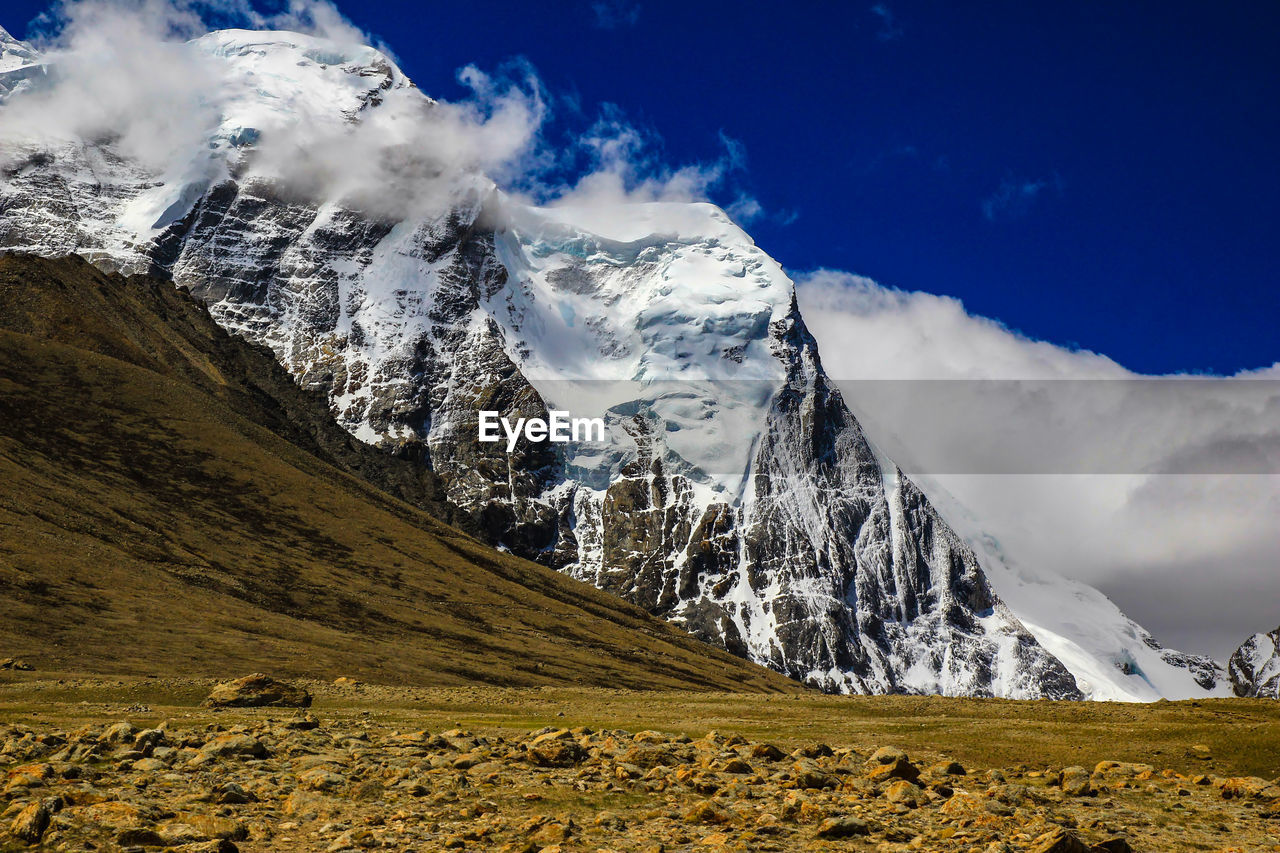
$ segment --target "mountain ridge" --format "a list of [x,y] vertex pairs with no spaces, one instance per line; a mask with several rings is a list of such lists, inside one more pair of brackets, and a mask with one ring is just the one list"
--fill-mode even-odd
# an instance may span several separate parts
[[1280,699],[1280,627],[1270,632],[1258,632],[1242,643],[1229,659],[1228,672],[1236,696]]
[[[508,198],[477,172],[441,170],[408,185],[412,211],[374,215],[328,186],[306,200],[272,157],[273,139],[355,133],[387,116],[430,122],[438,106],[382,60],[282,34],[236,32],[207,35],[189,49],[220,66],[227,92],[207,147],[180,157],[163,182],[106,146],[62,140],[16,146],[0,192],[0,244],[43,253],[77,252],[100,264],[165,273],[200,297],[221,325],[269,348],[303,386],[325,392],[342,425],[361,440],[421,447],[450,502],[493,543],[638,602],[700,636],[825,690],[1076,698],[1086,695],[1071,672],[1006,606],[973,548],[954,532],[923,492],[877,455],[824,372],[784,271],[713,205],[654,204],[612,209],[531,208]],[[477,410],[496,407],[513,416],[544,417],[552,406],[607,418],[607,446],[557,449],[524,444],[511,455],[475,442]],[[1104,658],[1084,644],[1096,698],[1157,698],[1159,680],[1129,669],[1134,649],[1149,644],[1119,614]],[[1221,692],[1220,666],[1196,657],[1148,656],[1149,667],[1206,672],[1205,680],[1163,679],[1192,696]],[[280,103],[301,103],[296,115],[281,112]]]
[[[780,676],[714,649],[612,597],[544,568],[495,551],[326,459],[290,419],[257,417],[277,403],[265,387],[303,395],[270,354],[222,331],[199,304],[167,281],[104,274],[79,258],[52,259],[0,255],[0,465],[7,488],[0,490],[0,582],[9,608],[0,624],[0,646],[46,671],[217,676],[252,669],[324,679],[346,674],[377,683],[434,684],[562,685],[787,692],[802,689]],[[229,387],[219,395],[187,378],[219,376]]]

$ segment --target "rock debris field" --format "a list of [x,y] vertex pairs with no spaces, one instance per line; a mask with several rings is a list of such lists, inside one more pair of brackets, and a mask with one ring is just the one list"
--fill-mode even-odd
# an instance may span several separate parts
[[569,726],[414,729],[363,711],[327,720],[321,708],[237,708],[199,709],[188,723],[181,716],[144,727],[128,720],[155,714],[141,704],[117,716],[72,727],[48,723],[0,722],[0,851],[304,851],[419,850],[574,851],[868,850],[885,851],[1032,851],[1044,853],[1280,850],[1280,784],[1262,778],[1179,772],[1150,764],[1104,760],[1090,766],[977,768],[946,759],[923,761],[892,745],[872,750],[818,741],[785,748],[772,741],[713,731],[693,736],[677,732]]

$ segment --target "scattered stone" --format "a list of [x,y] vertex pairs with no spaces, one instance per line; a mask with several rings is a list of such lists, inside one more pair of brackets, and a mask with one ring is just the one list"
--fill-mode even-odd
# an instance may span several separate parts
[[51,816],[49,808],[43,802],[30,804],[20,811],[10,827],[11,834],[17,838],[32,843],[39,842],[49,825]]
[[300,774],[298,778],[300,786],[305,790],[329,792],[337,790],[346,784],[345,778],[322,767],[316,767]]
[[907,760],[908,756],[905,752],[895,747],[889,746],[878,748],[868,759],[868,763],[881,764],[891,764],[899,760]]
[[[868,761],[852,747],[811,743],[785,756],[777,746],[714,733],[694,741],[684,736],[556,727],[514,736],[509,729],[403,733],[369,715],[299,727],[267,710],[219,713],[220,724],[145,728],[113,721],[71,732],[0,723],[0,756],[20,756],[5,766],[0,804],[0,842],[56,850],[225,851],[250,838],[254,850],[357,852],[368,850],[489,850],[522,853],[659,849],[784,851],[861,846],[882,853],[1133,853],[1121,830],[1137,832],[1145,850],[1218,849],[1226,825],[1239,849],[1264,849],[1280,815],[1280,788],[1256,777],[1208,777],[1115,762],[1050,771],[1020,767],[968,772],[953,762],[937,762],[921,773],[899,748],[878,749]],[[1088,789],[1100,794],[1087,800],[1066,793]]]
[[1269,799],[1280,798],[1280,786],[1259,777],[1230,777],[1221,779],[1216,782],[1224,799],[1249,798],[1256,798]]
[[684,814],[684,822],[694,824],[712,824],[717,825],[729,823],[733,818],[725,809],[718,804],[710,800],[704,800],[697,803]]
[[821,789],[838,787],[840,783],[838,778],[824,770],[821,766],[811,759],[802,759],[794,765],[793,777],[797,786],[806,789]]
[[202,705],[212,708],[250,707],[310,707],[313,698],[306,690],[274,679],[262,673],[255,673],[240,679],[216,685]]
[[1074,834],[1059,827],[1036,838],[1028,849],[1028,853],[1091,853],[1089,847],[1085,844]]
[[202,757],[209,758],[215,758],[232,756],[261,758],[267,755],[267,750],[260,740],[246,734],[232,733],[217,736],[206,743],[199,750]]
[[207,841],[184,844],[174,849],[182,853],[239,853],[239,847],[228,839],[216,839]]
[[527,756],[530,763],[543,767],[566,767],[571,766],[582,760],[586,752],[574,740],[552,739],[536,743],[529,743],[527,750]]
[[920,776],[920,770],[909,762],[904,754],[898,754],[886,762],[880,763],[873,761],[868,762],[870,768],[865,775],[867,779],[873,782],[885,782],[895,779],[901,779],[911,782],[916,782]]
[[309,731],[318,728],[320,724],[316,717],[315,717],[308,711],[288,720],[285,724],[285,728],[302,731]]
[[752,758],[761,759],[772,762],[780,760],[786,757],[785,753],[775,745],[768,743],[756,743],[751,747],[750,754]]
[[0,659],[0,670],[29,671],[34,671],[34,667],[22,659],[9,658]]
[[931,766],[926,772],[933,776],[962,776],[966,775],[966,771],[963,766],[954,761],[943,761]]
[[122,721],[107,727],[99,739],[100,743],[115,745],[133,742],[137,729],[127,721]]
[[885,792],[885,797],[889,802],[913,808],[920,806],[926,800],[923,790],[916,785],[905,780],[897,780],[889,785]]
[[638,745],[629,749],[618,758],[624,763],[647,769],[659,766],[670,766],[679,762],[669,749],[658,745]]
[[1155,768],[1149,764],[1122,762],[1105,760],[1098,763],[1094,769],[1094,774],[1101,776],[1116,776],[1134,778],[1153,773]]
[[822,821],[817,830],[817,837],[827,839],[836,839],[870,835],[870,830],[866,822],[854,817],[833,817]]
[[241,805],[259,801],[255,795],[247,791],[238,783],[231,781],[216,784],[213,790],[214,802],[226,805]]
[[11,769],[6,773],[6,781],[3,793],[11,794],[22,789],[26,789],[46,785],[56,778],[57,774],[53,766],[47,763],[36,763],[19,766]]
[[530,841],[540,845],[562,844],[570,839],[574,832],[574,826],[572,821],[565,822],[551,821],[538,828],[530,837]]
[[1094,793],[1090,782],[1090,773],[1084,767],[1072,766],[1063,769],[1059,775],[1058,783],[1063,792],[1071,796],[1087,796]]

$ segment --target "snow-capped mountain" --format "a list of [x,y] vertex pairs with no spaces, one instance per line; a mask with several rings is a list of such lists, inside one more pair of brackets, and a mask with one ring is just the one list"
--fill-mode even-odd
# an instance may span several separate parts
[[1280,628],[1268,633],[1256,633],[1242,644],[1232,655],[1228,664],[1228,672],[1235,695],[1245,697],[1280,698]]
[[[201,143],[157,166],[129,153],[115,136],[89,139],[2,124],[11,109],[59,82],[32,49],[5,37],[0,75],[0,247],[49,254],[76,253],[124,271],[167,274],[204,300],[220,324],[270,348],[301,383],[328,392],[337,419],[357,437],[429,463],[494,544],[615,592],[733,651],[826,690],[1133,700],[1225,694],[1225,678],[1214,662],[1165,650],[1100,594],[1078,583],[1016,571],[974,524],[960,535],[946,520],[962,508],[937,505],[873,445],[826,376],[784,271],[717,207],[705,203],[536,208],[516,201],[467,164],[432,157],[432,139],[393,139],[404,128],[429,127],[442,108],[424,95],[381,53],[291,33],[220,31],[185,46],[212,83],[203,97]],[[478,411],[544,419],[552,408],[607,421],[606,441],[567,444],[478,442]],[[362,161],[346,177],[306,166],[314,147],[360,150],[361,134],[394,141],[376,151],[397,161],[400,193],[370,197]]]
[[42,73],[38,55],[29,45],[12,37],[8,32],[0,27],[0,96],[6,95],[15,90],[34,74]]

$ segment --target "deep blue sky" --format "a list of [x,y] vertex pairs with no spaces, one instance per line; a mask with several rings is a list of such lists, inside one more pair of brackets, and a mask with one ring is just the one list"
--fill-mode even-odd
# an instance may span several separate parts
[[[1278,264],[1280,211],[1280,3],[927,3],[899,0],[819,3],[607,1],[613,26],[605,27],[592,1],[436,3],[404,0],[338,4],[358,26],[385,40],[423,91],[446,99],[464,96],[453,72],[469,62],[489,70],[516,56],[529,60],[553,95],[576,94],[587,116],[575,118],[560,104],[560,119],[583,126],[608,101],[662,138],[667,162],[712,161],[722,153],[721,132],[745,145],[749,166],[736,180],[765,206],[766,216],[748,227],[759,244],[793,272],[824,266],[855,271],[893,286],[959,296],[971,311],[995,318],[1031,336],[1102,352],[1139,371],[1206,370],[1228,372],[1280,361]],[[2,23],[17,34],[46,3],[6,0]]]

